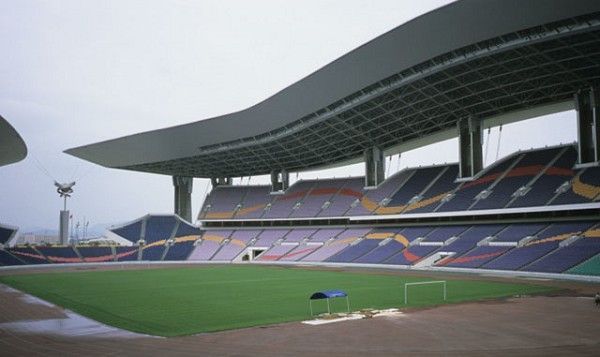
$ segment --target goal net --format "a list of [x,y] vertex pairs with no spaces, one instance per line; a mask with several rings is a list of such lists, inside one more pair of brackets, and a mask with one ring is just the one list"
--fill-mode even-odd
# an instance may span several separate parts
[[438,284],[442,285],[443,296],[443,300],[446,301],[447,297],[447,286],[446,281],[422,281],[424,282],[419,282],[405,283],[404,286],[404,304],[407,304],[408,302],[409,291],[409,287],[413,287],[425,285]]

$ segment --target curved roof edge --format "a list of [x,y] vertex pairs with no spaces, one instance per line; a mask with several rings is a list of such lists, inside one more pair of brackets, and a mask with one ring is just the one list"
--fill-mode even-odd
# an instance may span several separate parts
[[281,128],[383,79],[437,56],[472,44],[509,33],[593,12],[600,11],[600,2],[593,0],[533,0],[525,2],[521,0],[462,0],[431,11],[397,27],[352,51],[263,101],[245,110],[188,124],[146,132],[66,150],[68,154],[108,167],[116,168],[190,157],[201,153],[200,148],[244,138],[249,138]]
[[24,159],[27,155],[27,148],[25,142],[19,134],[7,120],[0,116],[0,167],[18,162]]

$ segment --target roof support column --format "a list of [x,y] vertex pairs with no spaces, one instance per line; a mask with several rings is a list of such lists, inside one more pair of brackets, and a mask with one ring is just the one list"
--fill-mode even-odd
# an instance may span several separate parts
[[593,88],[589,88],[578,91],[574,96],[575,106],[577,113],[578,145],[578,164],[583,164],[594,163],[600,161],[600,147],[599,143],[600,137],[600,100],[598,90]]
[[211,178],[211,183],[213,188],[219,186],[230,186],[232,183],[232,179],[229,177],[217,177],[215,178]]
[[482,151],[482,130],[480,121],[477,118],[471,117],[460,119],[457,123],[457,127],[459,142],[459,178],[466,178],[475,176],[483,168]]
[[279,170],[281,171],[273,170],[271,172],[271,192],[281,192],[286,190],[289,186],[289,173],[284,169]]
[[191,222],[192,214],[191,195],[193,187],[193,177],[177,176],[173,176],[174,194],[174,213],[178,215],[186,221]]
[[385,180],[385,163],[383,151],[378,147],[374,146],[364,150],[365,168],[365,187],[375,187]]

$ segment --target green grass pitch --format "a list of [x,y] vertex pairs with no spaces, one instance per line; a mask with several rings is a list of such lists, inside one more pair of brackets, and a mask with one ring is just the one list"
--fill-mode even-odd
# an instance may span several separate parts
[[[106,324],[141,333],[164,336],[175,336],[301,320],[310,318],[308,298],[315,291],[330,289],[340,289],[348,292],[352,309],[403,307],[404,283],[439,279],[375,273],[342,272],[338,271],[244,265],[242,266],[212,266],[120,271],[76,272],[7,276],[0,277],[1,282]],[[527,284],[517,284],[467,280],[447,280],[448,299],[447,303],[503,297],[519,294],[531,294],[547,292],[552,288]],[[443,304],[441,285],[433,284],[409,288],[409,307]],[[345,299],[332,299],[332,311],[345,311]],[[317,300],[312,306],[323,313],[326,309],[326,302]]]

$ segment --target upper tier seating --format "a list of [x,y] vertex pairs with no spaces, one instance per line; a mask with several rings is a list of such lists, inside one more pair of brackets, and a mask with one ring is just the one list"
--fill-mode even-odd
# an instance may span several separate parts
[[[331,217],[348,215],[348,213],[352,208],[353,204],[364,196],[365,192],[363,189],[364,183],[364,177],[358,177],[354,178],[349,178],[342,181],[343,185],[331,200],[331,204],[327,207],[323,209],[319,215],[321,217]],[[365,215],[370,213],[370,211],[362,205],[356,204],[356,209],[354,214]]]
[[[576,150],[573,145],[560,146],[515,153],[489,166],[471,181],[457,181],[458,165],[454,164],[406,169],[393,175],[376,188],[363,190],[364,177],[299,181],[282,194],[270,195],[268,186],[218,187],[211,192],[199,217],[208,219],[285,218],[339,217],[343,216],[436,213],[441,215],[453,211],[501,209],[596,202],[600,199],[600,167],[574,169],[576,158]],[[216,203],[222,198],[224,203]]]
[[574,177],[569,180],[569,188],[555,197],[550,204],[555,205],[563,204],[582,203],[597,201],[600,199],[600,167],[589,167],[575,172]]
[[301,203],[317,181],[299,181],[288,189],[285,194],[275,196],[270,207],[266,207],[266,210],[261,218],[265,219],[276,218],[286,218],[290,216],[295,208]]
[[265,207],[273,200],[270,194],[270,186],[260,186],[256,187],[248,186],[242,200],[239,204],[239,208],[235,214],[235,218],[244,219],[260,218],[263,215]]
[[407,176],[391,194],[385,197],[379,202],[371,202],[365,198],[361,199],[361,205],[368,207],[377,204],[376,208],[372,209],[373,213],[378,215],[423,212],[427,212],[433,209],[435,206],[448,192],[439,193],[440,190],[449,185],[455,188],[456,184],[453,182],[457,177],[458,170],[456,165],[445,165],[439,166],[421,167],[402,171],[407,172]]
[[[548,167],[544,171],[531,187],[531,189],[523,196],[519,196],[510,203],[507,207],[518,207],[541,206],[546,205],[556,194],[556,190],[562,185],[572,179],[574,172],[572,169],[576,162],[577,158],[577,152],[573,146],[568,146],[561,149],[554,162]],[[576,201],[571,203],[578,203]]]
[[391,196],[386,208],[395,207],[403,207],[395,212],[385,212],[388,213],[401,213],[410,204],[412,199],[418,197],[427,187],[431,183],[438,177],[446,167],[442,166],[435,166],[437,167],[432,167],[417,169],[413,175],[405,182],[401,189],[395,192],[393,196]]
[[[235,214],[239,204],[240,204],[248,192],[249,192],[248,187],[242,186],[218,186],[212,190],[211,194],[205,203],[203,212],[201,214],[201,218],[221,219],[232,218]],[[268,195],[268,191],[262,193]]]
[[405,213],[417,213],[432,212],[437,207],[437,203],[439,202],[451,192],[455,190],[458,185],[456,182],[459,170],[458,165],[448,165],[443,168],[444,170],[442,174],[423,194],[423,198],[410,205],[406,208]]
[[331,203],[331,200],[336,194],[343,187],[344,183],[342,180],[317,180],[312,183],[311,188],[302,199],[297,201],[297,206],[293,207],[292,211],[289,215],[290,218],[297,218],[316,217],[320,214],[327,202]]
[[332,217],[347,216],[349,211],[355,206],[355,215],[366,215],[370,213],[370,210],[362,204],[354,204],[366,194],[362,187],[365,185],[365,177],[352,177],[344,180],[342,188],[331,198],[331,205],[320,212],[319,217]]
[[470,206],[474,203],[474,198],[483,190],[491,185],[503,175],[505,171],[509,169],[518,158],[518,156],[512,155],[503,159],[487,168],[474,180],[465,182],[458,186],[456,190],[451,193],[451,198],[446,201],[442,200],[440,204],[436,207],[435,211],[438,212],[461,211],[468,210]]
[[[349,209],[346,215],[350,216],[367,215],[372,213],[384,200],[388,199],[414,174],[415,170],[413,169],[406,169],[408,170],[403,170],[391,176],[382,183],[375,189],[369,189],[364,192],[364,196],[360,198],[361,204],[357,204]],[[362,176],[360,179],[361,188],[364,184],[364,178]]]
[[503,177],[487,188],[491,192],[487,197],[478,199],[470,208],[472,210],[503,208],[511,201],[513,193],[517,191],[520,187],[526,186],[538,173],[543,172],[546,168],[560,152],[560,148],[554,148],[537,151],[533,151],[517,156],[514,162],[514,166],[505,172]]

